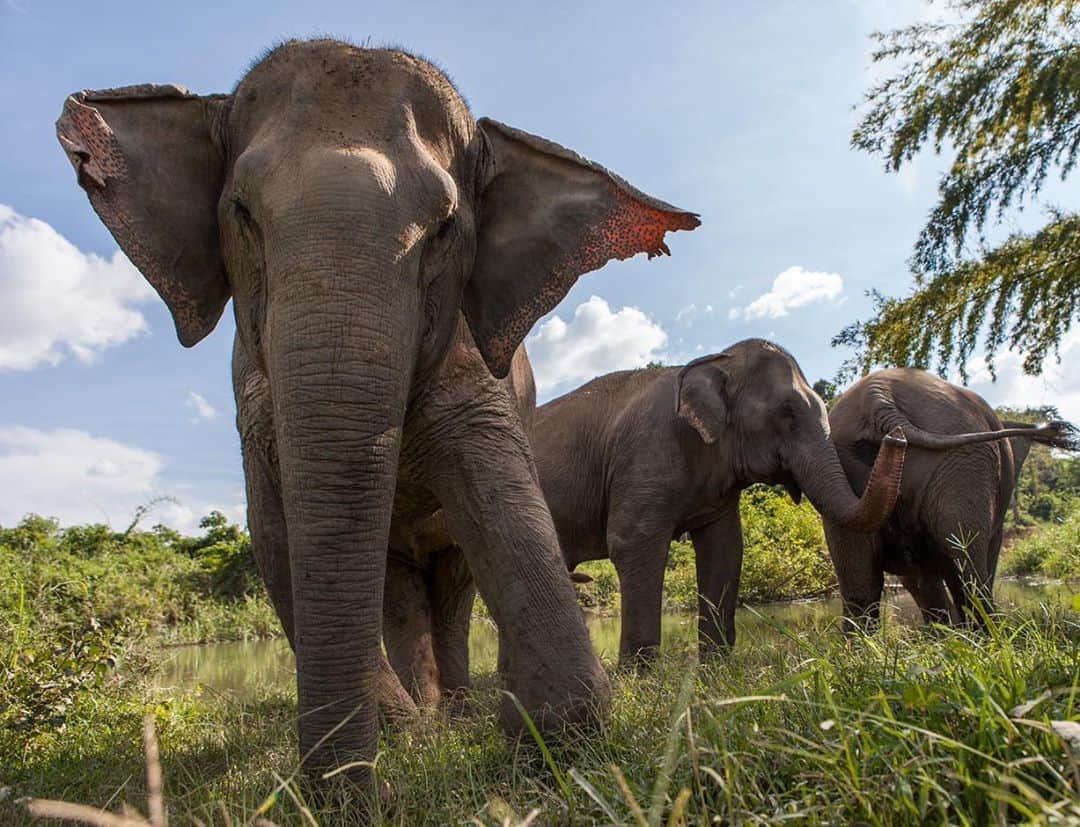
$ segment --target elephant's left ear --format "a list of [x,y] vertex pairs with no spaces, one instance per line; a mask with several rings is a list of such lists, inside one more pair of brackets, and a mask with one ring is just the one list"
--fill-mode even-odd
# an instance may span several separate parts
[[612,259],[625,259],[644,251],[649,257],[670,252],[663,240],[666,232],[698,227],[698,216],[646,195],[606,169],[554,143],[488,119],[479,120],[479,138],[484,141],[485,179],[479,202],[476,264],[465,291],[464,310],[478,347],[493,374],[501,378],[508,372],[514,351],[537,320],[556,306],[582,274],[599,268]]

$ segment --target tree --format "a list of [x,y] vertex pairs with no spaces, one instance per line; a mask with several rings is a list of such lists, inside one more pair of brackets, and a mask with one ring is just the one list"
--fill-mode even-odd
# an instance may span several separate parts
[[874,36],[878,44],[873,61],[899,63],[897,73],[869,89],[865,110],[852,138],[854,148],[884,157],[887,170],[896,172],[925,148],[956,154],[939,183],[939,199],[916,242],[910,263],[915,289],[905,298],[888,298],[873,290],[874,316],[846,327],[832,342],[855,347],[856,352],[841,371],[844,377],[867,371],[875,364],[932,367],[943,373],[954,363],[966,380],[965,366],[980,338],[991,374],[994,356],[1003,346],[1025,352],[1023,371],[1037,375],[1080,313],[1080,213],[1049,209],[1046,225],[1032,233],[1016,232],[994,247],[987,244],[986,229],[1038,195],[1052,171],[1065,179],[1075,166],[1080,145],[1080,2],[1076,0],[950,0],[960,22],[915,25]]
[[[1065,519],[1075,508],[1080,492],[1080,458],[1058,456],[1045,445],[1032,444],[1016,485],[1011,510],[1011,525],[1020,526],[1039,521],[1059,521]],[[1061,419],[1060,411],[1054,406],[1024,407],[999,406],[995,410],[1001,421],[1037,424]]]
[[836,383],[823,378],[816,381],[812,386],[814,391],[827,405],[831,404],[838,394],[838,388]]

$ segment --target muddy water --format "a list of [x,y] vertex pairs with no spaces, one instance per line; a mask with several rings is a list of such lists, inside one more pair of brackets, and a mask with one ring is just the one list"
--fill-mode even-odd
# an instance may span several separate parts
[[[164,663],[158,682],[160,686],[184,688],[202,687],[206,692],[243,695],[267,688],[292,687],[294,680],[294,660],[286,640],[277,639],[177,647],[166,650]],[[828,622],[840,615],[839,598],[824,600],[782,603],[739,609],[737,613],[737,632],[743,640],[765,635],[781,634],[776,627],[806,627]],[[1000,607],[1029,605],[1033,603],[1074,603],[1080,586],[1057,583],[1004,581],[998,583],[995,592]],[[470,640],[470,655],[473,671],[490,671],[494,669],[497,652],[497,633],[491,621],[473,622]],[[613,659],[618,654],[619,618],[592,616],[587,621],[593,644],[599,653]],[[696,628],[695,616],[683,613],[666,613],[662,621],[663,647],[692,639]],[[891,617],[912,625],[920,622],[918,610],[905,591],[889,594],[886,607]]]

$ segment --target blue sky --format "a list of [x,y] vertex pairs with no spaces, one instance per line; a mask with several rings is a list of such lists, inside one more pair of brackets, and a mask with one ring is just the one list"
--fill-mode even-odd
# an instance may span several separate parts
[[[146,3],[85,4],[0,0],[0,104],[6,116],[0,135],[0,303],[9,314],[0,336],[0,524],[9,525],[30,509],[69,521],[105,520],[124,526],[137,505],[162,494],[176,500],[158,507],[153,516],[187,529],[210,507],[242,517],[243,487],[228,370],[233,325],[230,312],[208,339],[190,351],[177,344],[165,307],[135,277],[77,185],[52,129],[63,100],[73,90],[146,82],[176,82],[202,93],[227,91],[265,47],[284,37],[329,34],[409,47],[436,60],[452,76],[478,116],[487,115],[558,141],[620,173],[641,189],[702,215],[702,228],[668,238],[674,257],[614,263],[583,278],[528,342],[545,399],[570,389],[596,374],[659,359],[676,363],[748,336],[767,336],[790,348],[811,378],[832,375],[845,354],[828,346],[843,325],[867,314],[866,288],[902,294],[910,282],[903,262],[934,199],[937,159],[923,157],[901,175],[885,175],[881,162],[848,148],[855,106],[871,81],[869,32],[941,13],[915,0],[822,0],[815,2],[543,3],[464,2]],[[1080,419],[1080,374],[1059,369],[1047,380],[1024,379],[1007,356],[998,386],[974,385],[994,401],[1055,402]]]

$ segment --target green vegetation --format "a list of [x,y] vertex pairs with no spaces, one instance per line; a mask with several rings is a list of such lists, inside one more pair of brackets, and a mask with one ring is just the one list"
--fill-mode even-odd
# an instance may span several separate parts
[[[1038,375],[1046,356],[1054,352],[1080,313],[1080,213],[1052,209],[1045,226],[1032,233],[1015,233],[995,246],[987,245],[986,226],[1035,198],[1053,172],[1064,178],[1075,168],[1080,142],[1080,6],[1073,0],[950,0],[960,22],[940,24],[923,23],[876,35],[878,46],[873,61],[892,64],[897,71],[868,91],[864,114],[852,137],[853,147],[883,157],[888,170],[897,171],[926,148],[955,155],[939,183],[939,199],[917,241],[911,263],[916,286],[907,298],[887,298],[874,291],[875,317],[847,327],[833,342],[857,348],[844,374],[868,370],[876,364],[936,367],[944,373],[954,363],[963,375],[980,336],[991,371],[994,355],[1004,347],[1025,353],[1024,371]],[[977,236],[978,249],[970,250],[968,239]]]
[[[1080,816],[1074,800],[1080,783],[1066,739],[1080,714],[1080,620],[1061,605],[1010,612],[989,639],[889,623],[881,636],[853,639],[838,635],[833,612],[808,613],[788,627],[742,615],[738,650],[729,660],[696,668],[691,651],[692,622],[676,626],[657,672],[644,678],[615,673],[614,720],[602,734],[552,744],[549,764],[528,740],[509,747],[495,721],[499,696],[489,660],[482,660],[469,719],[384,735],[377,769],[392,795],[367,805],[397,823],[517,823],[537,807],[544,822],[634,821],[637,806],[647,823],[704,823],[707,812],[731,822],[750,818],[897,823]],[[280,630],[254,573],[247,534],[216,514],[203,520],[201,537],[187,539],[162,528],[116,532],[101,526],[66,528],[36,516],[0,533],[0,785],[12,788],[0,801],[0,823],[26,819],[15,799],[28,794],[111,807],[145,801],[141,728],[148,712],[157,724],[173,823],[237,824],[258,812],[277,824],[304,823],[295,762],[294,693],[273,683],[241,696],[159,681],[167,644],[273,636]],[[833,584],[819,521],[812,509],[762,485],[743,495],[742,514],[746,545],[742,595],[748,603],[821,593]],[[1008,572],[1080,575],[1080,509],[1024,539],[1003,560]],[[693,609],[696,604],[691,546],[673,542],[666,582],[668,609]],[[609,561],[583,566],[594,576],[585,596],[604,612],[617,609],[617,582]],[[340,813],[316,812],[318,820],[338,824]],[[1009,711],[1036,698],[1028,711]]]
[[1076,508],[1062,523],[1047,527],[1033,535],[1017,541],[1003,557],[1001,566],[1002,574],[1019,576],[1040,575],[1063,579],[1080,579],[1080,508]]
[[[389,792],[386,801],[365,802],[389,823],[446,824],[476,819],[481,824],[517,824],[535,809],[541,823],[692,823],[794,820],[803,823],[916,824],[1078,819],[1076,757],[1070,750],[1080,712],[1080,623],[1066,608],[1040,607],[1010,614],[988,638],[888,624],[881,635],[844,639],[831,617],[776,630],[760,623],[743,629],[739,648],[729,659],[697,669],[687,641],[670,649],[655,672],[647,676],[616,674],[612,722],[602,733],[550,743],[549,761],[527,740],[508,746],[494,719],[498,696],[490,675],[480,676],[470,718],[447,724],[434,719],[411,731],[384,734],[376,767]],[[156,717],[172,823],[243,824],[257,813],[277,824],[312,823],[301,816],[302,792],[295,780],[294,698],[290,692],[269,690],[254,698],[204,697],[131,687],[108,687],[75,703],[64,730],[38,740],[2,771],[15,796],[28,793],[111,806],[145,801],[140,735],[144,711]],[[342,813],[312,807],[319,823],[351,823]],[[10,798],[0,806],[4,823],[22,818]]]
[[31,515],[13,529],[0,529],[0,766],[7,766],[20,749],[36,737],[62,732],[74,706],[111,686],[123,684],[148,668],[153,645],[238,639],[274,635],[280,627],[254,573],[247,536],[218,513],[202,520],[203,536],[187,539],[167,530],[114,532],[101,524],[61,529],[55,521]]

